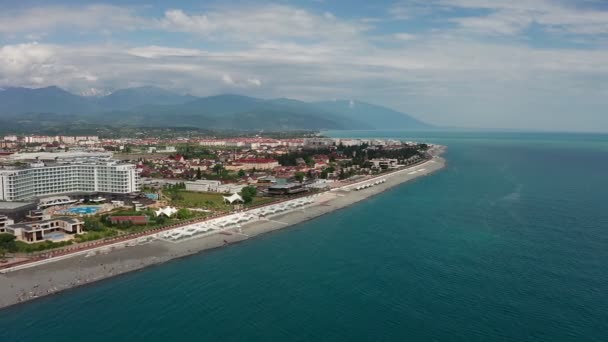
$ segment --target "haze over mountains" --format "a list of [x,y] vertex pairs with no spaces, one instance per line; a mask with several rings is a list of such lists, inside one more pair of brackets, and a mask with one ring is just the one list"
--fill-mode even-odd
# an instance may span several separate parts
[[318,102],[306,102],[290,99],[261,99],[232,94],[203,97],[177,94],[157,87],[144,87],[123,89],[101,97],[86,97],[73,94],[54,86],[36,89],[24,88],[8,88],[0,91],[0,125],[36,123],[41,124],[46,122],[50,124],[75,123],[156,127],[191,127],[215,129],[260,129],[271,130],[296,129],[307,130],[330,129],[424,129],[432,126],[407,115],[384,107],[351,100],[341,100]]

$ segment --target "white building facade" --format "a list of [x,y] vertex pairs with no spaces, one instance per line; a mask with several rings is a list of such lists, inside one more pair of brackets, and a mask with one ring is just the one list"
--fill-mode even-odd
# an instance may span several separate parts
[[6,169],[0,170],[0,201],[22,201],[46,196],[77,192],[131,193],[139,191],[140,185],[139,174],[135,165],[111,162],[57,164],[37,166],[18,169]]

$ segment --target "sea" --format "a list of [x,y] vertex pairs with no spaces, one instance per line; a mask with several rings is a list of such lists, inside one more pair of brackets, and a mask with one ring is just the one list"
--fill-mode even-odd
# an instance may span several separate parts
[[446,169],[398,187],[352,206],[302,224],[230,246],[160,265],[0,311],[0,341],[150,341],[608,341],[608,135],[559,133],[354,131],[325,133],[337,137],[396,138],[448,145]]

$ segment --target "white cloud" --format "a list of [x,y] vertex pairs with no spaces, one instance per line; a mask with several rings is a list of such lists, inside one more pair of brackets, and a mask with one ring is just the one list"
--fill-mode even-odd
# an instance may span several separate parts
[[366,24],[337,20],[333,14],[326,12],[322,14],[318,14],[295,7],[283,5],[257,5],[249,7],[230,7],[198,14],[188,14],[179,9],[168,10],[160,21],[161,27],[170,31],[185,32],[207,37],[227,37],[234,40],[251,41],[251,40],[264,41],[269,39],[292,38],[321,38],[325,40],[338,39],[355,36],[369,28]]
[[397,33],[393,34],[393,37],[398,40],[404,41],[408,41],[415,40],[416,38],[416,36],[412,34],[403,32],[399,33]]
[[48,31],[58,29],[83,30],[104,29],[110,32],[113,30],[129,30],[148,25],[147,20],[137,16],[129,8],[107,5],[89,5],[87,6],[76,6],[72,7],[58,6],[52,6],[36,7],[19,11],[9,10],[5,10],[0,13],[0,33],[9,34],[24,33],[32,37],[45,35]]
[[13,81],[18,84],[33,85],[43,83],[47,74],[56,68],[53,58],[54,56],[54,50],[52,47],[35,43],[25,43],[27,44],[8,45],[0,47],[0,84],[11,86]]
[[608,11],[599,9],[584,9],[574,5],[568,6],[566,2],[543,0],[518,0],[504,1],[482,0],[440,0],[434,4],[448,7],[472,9],[483,9],[491,12],[487,15],[453,18],[454,22],[458,23],[461,27],[482,33],[517,34],[534,24],[539,25],[548,31],[558,31],[576,34],[591,35],[608,33]]
[[151,46],[140,47],[129,49],[128,52],[129,54],[140,57],[154,59],[154,58],[173,57],[193,57],[206,55],[203,51],[195,49],[178,48],[166,47],[153,45]]
[[34,43],[21,44],[0,46],[0,85],[10,86],[15,85],[29,86],[62,84],[66,82],[82,83],[83,82],[88,83],[98,81],[98,76],[91,72],[78,66],[66,63],[65,64],[60,55],[61,49],[53,45]]
[[79,93],[80,95],[88,97],[99,97],[104,96],[109,94],[110,92],[107,91],[103,89],[100,89],[92,87],[83,90]]
[[262,81],[259,79],[255,78],[251,78],[247,80],[248,83],[257,87],[263,86],[262,85]]
[[[430,5],[448,11],[457,27],[413,34],[397,30],[395,34],[370,30],[372,23],[342,18],[338,15],[301,9],[284,5],[270,5],[255,7],[218,7],[203,13],[195,13],[177,9],[167,11],[159,17],[143,19],[131,10],[111,6],[72,8],[52,7],[47,18],[37,9],[9,14],[0,14],[0,33],[42,33],[65,27],[73,18],[75,27],[86,29],[145,29],[185,33],[184,47],[176,46],[180,41],[165,45],[153,39],[149,46],[122,42],[61,45],[30,43],[0,45],[0,87],[58,85],[74,92],[92,95],[114,89],[144,85],[154,85],[199,95],[234,92],[263,97],[289,97],[311,100],[334,98],[353,98],[391,105],[398,109],[421,115],[429,121],[454,125],[505,126],[522,123],[529,117],[543,117],[541,112],[559,112],[558,102],[565,112],[573,106],[564,99],[577,98],[572,103],[593,103],[594,108],[601,108],[608,92],[608,52],[604,49],[578,49],[538,48],[517,38],[533,23],[562,32],[590,34],[603,31],[603,12],[594,13],[540,0],[502,2],[481,0],[436,0],[414,3],[415,7],[407,13],[425,14]],[[488,13],[477,17],[456,17],[454,8],[483,9]],[[508,36],[491,43],[479,37],[479,33]],[[582,112],[577,122],[591,122],[590,116]],[[407,11],[410,2],[400,3],[402,11]],[[111,13],[117,14],[116,18],[108,19]],[[75,18],[78,12],[84,18]]]
[[230,85],[234,85],[235,83],[231,76],[227,74],[223,74],[222,77],[222,82],[225,84]]
[[248,78],[238,79],[233,78],[230,74],[223,74],[221,79],[224,84],[231,87],[242,88],[258,88],[262,86],[262,81],[258,78],[252,77]]

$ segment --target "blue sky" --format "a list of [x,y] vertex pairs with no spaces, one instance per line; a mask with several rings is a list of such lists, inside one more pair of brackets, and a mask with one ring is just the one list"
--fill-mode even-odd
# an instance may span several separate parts
[[201,1],[119,0],[92,2],[71,0],[57,1],[22,0],[0,4],[0,87],[16,86],[37,87],[57,85],[75,93],[90,95],[105,94],[120,88],[151,85],[202,96],[223,93],[236,93],[267,98],[286,97],[308,100],[335,99],[356,99],[389,106],[429,122],[445,126],[585,131],[608,131],[608,1],[513,0],[509,1],[479,0],[345,1],[319,0],[275,1]]

